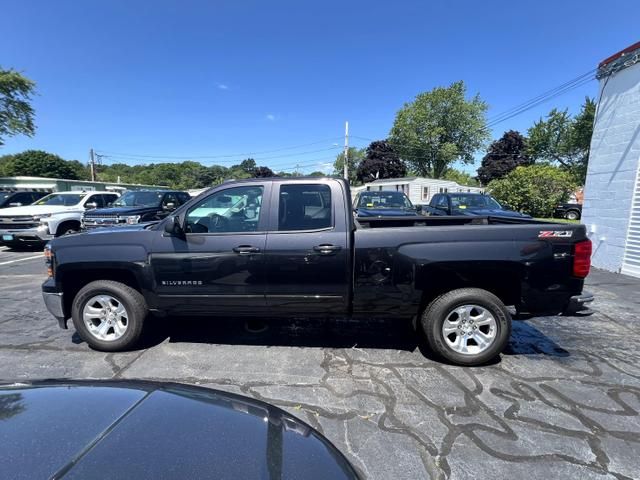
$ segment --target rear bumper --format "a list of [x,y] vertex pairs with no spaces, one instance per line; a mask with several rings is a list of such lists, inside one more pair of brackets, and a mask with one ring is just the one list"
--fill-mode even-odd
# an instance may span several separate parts
[[583,292],[582,294],[571,297],[567,306],[564,312],[565,315],[570,315],[578,313],[588,313],[589,309],[587,305],[594,301],[594,295],[588,292]]

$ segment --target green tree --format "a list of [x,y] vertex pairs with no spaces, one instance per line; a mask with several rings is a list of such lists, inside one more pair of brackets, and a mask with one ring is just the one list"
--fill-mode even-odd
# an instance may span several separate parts
[[478,170],[478,177],[484,186],[488,184],[493,180],[501,178],[519,166],[525,166],[533,163],[533,159],[530,158],[527,151],[527,139],[518,132],[511,130],[504,133],[502,137],[492,143],[482,161],[481,166]]
[[561,111],[554,108],[545,118],[538,121],[528,130],[528,152],[535,161],[545,161],[557,164],[573,175],[578,183],[583,184],[585,180],[596,107],[595,103],[592,98],[586,97],[579,113],[575,116],[571,116],[566,109]]
[[4,145],[3,138],[20,134],[29,136],[33,136],[35,132],[34,115],[34,111],[30,104],[32,96],[35,90],[35,83],[12,69],[7,70],[0,68],[0,146]]
[[489,138],[485,115],[487,110],[487,104],[476,95],[468,101],[465,97],[466,89],[463,81],[458,81],[446,88],[440,87],[418,95],[413,102],[405,104],[397,114],[390,134],[389,141],[399,154],[401,158],[407,162],[417,174],[441,179],[447,169],[455,160],[471,165],[474,161],[474,153],[483,146]]
[[5,176],[25,176],[50,177],[68,179],[81,179],[82,177],[79,172],[77,162],[69,162],[54,154],[38,150],[28,150],[21,153],[0,157],[0,172]]
[[565,202],[576,188],[575,180],[570,173],[558,167],[547,164],[536,164],[528,166],[520,166],[500,179],[492,181],[488,186],[488,191],[499,201],[517,210],[525,212],[535,217],[551,217],[557,204]]
[[[358,184],[357,173],[358,166],[365,156],[365,152],[364,149],[359,149],[355,147],[349,147],[348,152],[348,174],[349,180],[352,185]],[[344,152],[341,152],[336,158],[333,165],[334,171],[334,175],[342,177],[343,176],[344,158]]]
[[394,149],[386,140],[372,142],[366,149],[366,156],[360,163],[357,170],[357,180],[364,183],[380,179],[402,177],[406,175],[406,167]]
[[461,185],[468,186],[479,186],[478,180],[470,174],[466,172],[461,171],[450,167],[446,169],[446,170],[442,178],[446,180],[454,181]]

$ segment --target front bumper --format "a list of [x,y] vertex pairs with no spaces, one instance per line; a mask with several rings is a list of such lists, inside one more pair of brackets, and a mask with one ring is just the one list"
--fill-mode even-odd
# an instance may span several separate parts
[[67,316],[65,313],[64,297],[63,293],[56,290],[54,280],[50,277],[42,286],[42,292],[45,305],[47,309],[57,320],[60,328],[67,329]]
[[54,238],[54,236],[49,233],[49,228],[45,225],[41,225],[37,227],[24,229],[12,229],[0,230],[0,243],[8,245],[25,244],[45,243]]

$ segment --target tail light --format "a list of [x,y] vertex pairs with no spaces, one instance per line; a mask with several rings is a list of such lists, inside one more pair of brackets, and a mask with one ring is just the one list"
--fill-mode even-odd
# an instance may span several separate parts
[[573,272],[574,277],[585,278],[589,274],[591,261],[592,247],[592,243],[589,239],[579,242],[574,245]]
[[44,249],[45,264],[47,268],[47,275],[52,278],[54,274],[53,269],[53,253],[49,244],[47,244]]

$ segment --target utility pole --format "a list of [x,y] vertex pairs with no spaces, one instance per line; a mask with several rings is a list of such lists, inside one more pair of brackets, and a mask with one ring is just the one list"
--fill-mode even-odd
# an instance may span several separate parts
[[348,180],[348,159],[349,149],[348,145],[349,131],[349,125],[347,120],[345,123],[345,135],[344,158],[344,162],[343,175],[346,180]]
[[90,151],[90,165],[91,177],[91,181],[96,181],[96,180],[95,157],[93,148],[91,148]]

